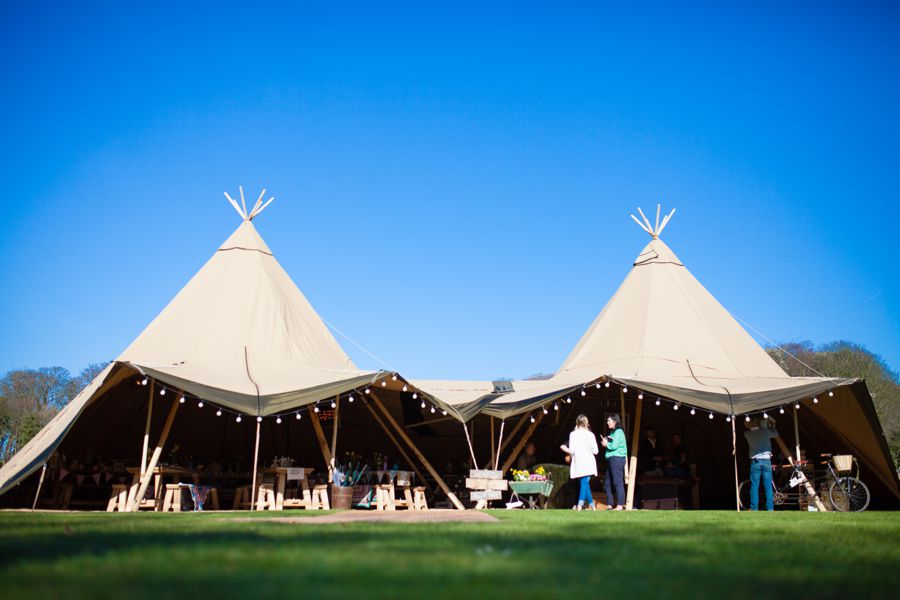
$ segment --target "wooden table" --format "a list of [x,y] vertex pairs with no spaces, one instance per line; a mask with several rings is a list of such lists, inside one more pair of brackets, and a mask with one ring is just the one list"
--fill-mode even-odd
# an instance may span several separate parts
[[[138,510],[145,508],[151,508],[155,511],[161,511],[163,485],[166,477],[172,478],[172,483],[180,483],[182,479],[191,479],[195,485],[199,484],[199,479],[198,472],[194,470],[179,467],[169,466],[158,466],[153,469],[154,483],[154,497],[151,501],[142,498],[138,506]],[[129,506],[133,502],[140,486],[141,472],[139,467],[131,467],[126,469],[133,477],[131,487],[129,491],[128,500]]]
[[314,470],[314,468],[301,468],[302,478],[299,480],[302,493],[302,499],[286,499],[284,498],[290,467],[269,467],[261,470],[261,473],[265,475],[273,475],[276,477],[275,498],[275,506],[274,510],[282,510],[286,507],[291,508],[295,508],[308,507],[311,502],[311,496],[308,481],[308,477]]

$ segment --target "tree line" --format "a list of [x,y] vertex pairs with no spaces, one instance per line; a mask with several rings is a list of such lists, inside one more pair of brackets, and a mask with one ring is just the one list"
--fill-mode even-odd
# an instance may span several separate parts
[[[852,342],[839,341],[817,346],[809,342],[798,342],[767,348],[769,354],[790,376],[827,376],[865,379],[893,455],[895,464],[900,465],[900,377],[878,356]],[[98,363],[87,366],[74,376],[63,367],[49,367],[37,369],[17,369],[7,372],[0,380],[0,466],[4,463],[50,421],[56,413],[72,400],[107,365]]]

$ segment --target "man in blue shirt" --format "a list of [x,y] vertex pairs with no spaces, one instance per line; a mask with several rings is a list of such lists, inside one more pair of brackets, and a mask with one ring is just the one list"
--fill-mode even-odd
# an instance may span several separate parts
[[768,420],[761,417],[744,424],[749,428],[745,433],[748,444],[751,462],[750,473],[750,511],[757,511],[759,499],[759,486],[761,478],[765,490],[766,506],[766,511],[774,511],[773,500],[772,467],[771,460],[772,456],[771,439],[777,438],[778,434],[774,426],[774,420]]

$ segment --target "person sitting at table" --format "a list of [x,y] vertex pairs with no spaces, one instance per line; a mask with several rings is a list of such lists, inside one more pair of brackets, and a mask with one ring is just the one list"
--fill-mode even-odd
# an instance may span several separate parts
[[671,438],[671,443],[665,452],[666,460],[664,472],[667,477],[680,478],[688,477],[688,465],[686,451],[683,445],[680,434],[673,434]]
[[654,427],[646,427],[645,431],[639,447],[639,472],[643,474],[650,472],[662,472],[662,466],[664,463],[664,454],[662,446],[656,438],[656,431]]
[[518,456],[517,463],[517,470],[529,470],[538,462],[535,454],[536,450],[535,443],[529,442],[522,453]]

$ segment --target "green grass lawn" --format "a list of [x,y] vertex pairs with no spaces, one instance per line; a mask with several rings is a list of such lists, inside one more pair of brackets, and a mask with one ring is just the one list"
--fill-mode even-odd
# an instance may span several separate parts
[[715,597],[736,598],[790,597],[794,599],[900,597],[900,513],[874,512],[858,514],[687,512],[578,513],[562,511],[491,511],[499,523],[444,523],[422,524],[361,523],[312,526],[271,522],[270,516],[316,516],[301,511],[274,515],[253,515],[251,521],[235,522],[224,519],[249,513],[141,514],[0,512],[0,598],[95,598],[154,599],[174,597],[231,598],[481,598],[486,597],[537,598]]

